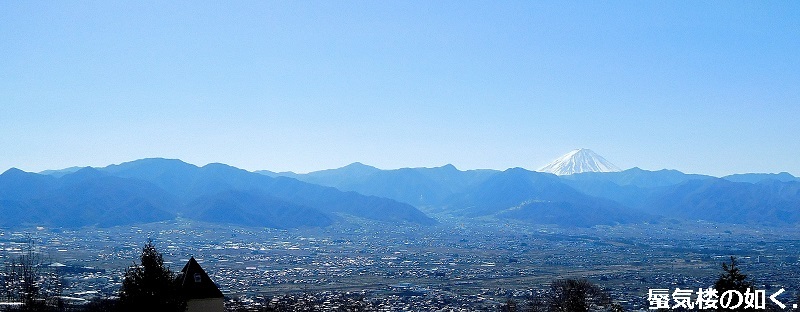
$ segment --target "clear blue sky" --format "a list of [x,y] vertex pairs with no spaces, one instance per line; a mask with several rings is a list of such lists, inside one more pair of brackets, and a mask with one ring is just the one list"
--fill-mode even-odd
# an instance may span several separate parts
[[29,172],[75,166],[101,166],[147,157],[179,158],[198,165],[220,162],[250,170],[262,169],[303,172],[338,167],[357,161],[383,168],[435,166],[451,163],[462,169],[524,167],[534,170],[573,148],[591,148],[621,168],[669,169],[717,175],[745,172],[800,172],[800,1],[581,1],[577,2],[417,1],[233,1],[1,1],[0,6],[0,172],[14,166]]

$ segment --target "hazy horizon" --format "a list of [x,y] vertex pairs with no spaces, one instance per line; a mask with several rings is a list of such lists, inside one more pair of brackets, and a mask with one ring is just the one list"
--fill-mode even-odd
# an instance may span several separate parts
[[0,171],[13,167],[32,172],[76,166],[98,167],[150,157],[177,158],[196,165],[218,162],[249,170],[309,172],[360,162],[380,168],[435,167],[450,163],[462,170],[522,167],[535,170],[572,149],[589,147],[620,168],[667,169],[718,176],[752,172],[800,174],[800,122],[800,60],[799,4],[795,2],[748,3],[642,2],[586,3],[417,1],[400,3],[358,2],[313,3],[273,2],[216,3],[110,2],[78,3],[0,2],[0,76],[0,147]]
[[[251,169],[239,167],[234,165],[220,162],[198,163],[192,163],[181,159],[161,157],[147,157],[143,158],[120,162],[101,165],[72,166],[57,168],[52,168],[41,170],[26,170],[25,168],[13,167],[6,168],[0,171],[2,173],[10,169],[14,168],[28,172],[37,173],[46,173],[50,171],[70,170],[68,169],[89,167],[96,168],[103,168],[109,166],[146,159],[167,159],[178,160],[198,167],[202,167],[212,164],[222,164],[245,170],[252,172],[267,171],[278,173],[306,174],[319,171],[339,169],[351,165],[358,163],[367,166],[376,168],[380,170],[391,170],[415,168],[436,168],[451,165],[460,171],[479,170],[492,170],[503,171],[514,168],[522,168],[531,171],[543,172],[540,167],[532,168],[522,167],[496,168],[463,168],[450,163],[430,166],[411,166],[387,168],[383,168],[359,161],[355,161],[347,164],[344,164],[334,167],[304,172],[294,171],[290,170],[286,171],[279,171],[266,168],[261,168]],[[707,175],[720,178],[731,175],[740,174],[770,174],[789,173],[797,177],[799,176],[787,171],[782,171],[778,172],[738,172],[722,175],[716,175],[704,174]],[[669,168],[643,168],[634,166],[629,168],[621,168],[621,171],[637,168],[648,171],[671,170],[678,170]],[[690,172],[686,172],[680,171],[686,174],[702,174],[704,173]]]

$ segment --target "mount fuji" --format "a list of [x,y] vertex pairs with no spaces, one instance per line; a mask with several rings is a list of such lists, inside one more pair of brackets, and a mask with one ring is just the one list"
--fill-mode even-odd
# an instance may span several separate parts
[[617,172],[621,170],[601,156],[589,149],[582,148],[571,151],[538,170],[542,172],[552,173],[560,176],[586,172]]

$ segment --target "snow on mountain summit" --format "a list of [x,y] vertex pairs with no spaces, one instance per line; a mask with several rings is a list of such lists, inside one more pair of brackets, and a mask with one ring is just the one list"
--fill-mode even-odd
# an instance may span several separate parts
[[585,172],[615,172],[621,170],[601,156],[589,149],[582,148],[571,151],[538,170],[538,171],[552,173],[558,175],[567,175]]

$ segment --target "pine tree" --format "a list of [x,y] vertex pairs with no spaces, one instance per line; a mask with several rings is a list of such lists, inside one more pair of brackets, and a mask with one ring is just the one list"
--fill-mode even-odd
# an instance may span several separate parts
[[[744,294],[749,289],[753,290],[752,284],[747,279],[747,275],[740,272],[735,256],[730,256],[730,264],[722,262],[723,273],[721,273],[719,278],[714,285],[714,289],[721,295],[727,291],[732,290],[738,291],[739,293]],[[725,311],[755,311],[755,309],[746,309],[742,307],[735,309],[725,309]]]
[[730,264],[722,262],[722,266],[723,272],[715,284],[715,288],[720,294],[730,290],[736,290],[743,294],[748,288],[752,288],[752,284],[747,279],[747,275],[741,273],[737,265],[736,257],[730,256]]
[[185,310],[186,302],[180,295],[175,279],[174,273],[164,266],[163,257],[156,249],[151,240],[148,240],[147,244],[143,247],[140,259],[142,263],[132,265],[126,269],[122,286],[120,290],[119,307],[121,311],[172,311],[181,312]]

